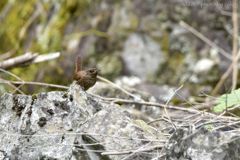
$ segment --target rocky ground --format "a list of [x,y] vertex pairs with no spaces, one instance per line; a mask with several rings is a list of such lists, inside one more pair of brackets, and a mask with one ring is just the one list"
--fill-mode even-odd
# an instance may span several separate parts
[[[200,112],[196,110],[184,110],[192,113],[191,116],[186,116],[181,120],[173,119],[169,119],[161,113],[163,119],[155,121],[147,119],[145,121],[138,119],[128,112],[132,105],[118,105],[98,95],[99,98],[95,98],[85,91],[74,82],[67,92],[56,91],[36,94],[29,96],[6,93],[0,98],[0,159],[60,159],[64,160],[93,159],[114,159],[118,160],[123,159],[190,159],[239,159],[239,134],[237,129],[229,131],[213,131],[223,127],[220,125],[232,127],[240,123],[238,118],[224,117],[226,116],[218,117],[212,114]],[[151,96],[136,90],[132,93],[145,101],[149,101]],[[216,126],[216,129],[209,130],[202,128],[203,123]],[[115,97],[115,100],[121,98],[132,99],[122,93],[119,97]],[[163,112],[163,106],[159,111]],[[203,120],[199,121],[198,117]],[[215,117],[216,121],[212,121]],[[151,121],[151,125],[147,122]]]

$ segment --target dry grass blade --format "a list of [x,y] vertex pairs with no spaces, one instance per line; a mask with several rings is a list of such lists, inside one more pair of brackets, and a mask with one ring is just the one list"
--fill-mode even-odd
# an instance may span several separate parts
[[232,70],[235,63],[239,60],[240,56],[240,50],[239,50],[237,55],[236,58],[235,57],[232,63],[228,69],[221,78],[217,85],[216,86],[211,93],[212,96],[216,95],[219,90],[222,86],[225,81],[230,74]]
[[[15,88],[16,89],[12,92],[15,93],[17,91],[18,91],[22,94],[25,95],[19,88],[23,86],[25,82],[25,81],[20,78],[17,76],[5,70],[0,68],[0,71],[4,72],[16,78],[21,81],[23,81],[19,83],[21,84],[17,87],[13,86],[15,85],[12,85],[10,81],[7,82],[7,84],[11,85],[10,86]],[[1,78],[0,80],[2,80]]]
[[0,83],[9,83],[9,82],[13,84],[27,84],[36,85],[40,85],[48,87],[52,87],[65,89],[69,89],[69,87],[60,85],[51,84],[47,83],[33,82],[27,82],[23,81],[25,82],[10,81],[5,80],[1,79],[0,78]]
[[[235,5],[232,6],[233,10],[232,16],[233,24],[234,35],[233,38],[233,47],[232,56],[235,57],[236,57],[238,49],[238,18],[237,7],[235,7]],[[232,91],[236,89],[237,82],[238,70],[238,61],[234,61],[233,67],[232,84]],[[236,4],[237,4],[237,0],[233,0],[233,3]]]
[[145,101],[140,98],[127,91],[121,87],[110,81],[100,76],[97,76],[97,78],[107,83],[108,83],[121,90],[125,93],[136,99],[144,102]]

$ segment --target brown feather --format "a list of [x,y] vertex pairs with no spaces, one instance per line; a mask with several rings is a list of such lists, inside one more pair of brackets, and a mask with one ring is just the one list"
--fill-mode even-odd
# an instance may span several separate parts
[[87,70],[81,71],[79,71],[73,75],[72,79],[78,82],[76,83],[79,84],[85,91],[89,89],[91,87],[96,83],[97,75],[100,70],[99,70],[95,68],[92,68]]
[[77,73],[77,72],[82,70],[82,64],[81,57],[79,56],[77,56],[76,61],[76,68],[75,73]]

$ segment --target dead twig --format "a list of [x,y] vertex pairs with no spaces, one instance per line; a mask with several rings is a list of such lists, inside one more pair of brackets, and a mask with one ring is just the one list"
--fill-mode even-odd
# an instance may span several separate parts
[[58,58],[60,56],[60,52],[55,52],[57,53],[52,53],[41,55],[38,56],[33,59],[32,61],[24,63],[22,66],[31,65],[29,64],[37,63],[53,59]]
[[5,70],[0,68],[0,71],[4,72],[18,79],[18,80],[22,81],[20,85],[21,86],[15,87],[16,86],[12,85],[10,81],[9,81],[6,83],[10,85],[10,86],[15,88],[16,89],[12,92],[15,93],[16,90],[20,92],[21,94],[25,95],[19,88],[24,85],[24,82],[26,82],[17,76]]
[[167,116],[167,117],[175,129],[176,129],[176,126],[171,119],[167,112],[167,111],[166,107],[172,98],[177,92],[179,90],[183,87],[183,85],[181,86],[176,90],[174,92],[170,97],[167,102],[164,106],[164,111]]
[[0,68],[5,69],[5,70],[8,69],[20,66],[24,66],[29,65],[34,63],[38,63],[40,62],[49,60],[54,59],[60,56],[60,53],[58,52],[56,53],[51,53],[43,55],[38,55],[38,53],[26,53],[23,55],[13,58],[6,60],[2,62],[0,62]]
[[32,23],[40,14],[39,9],[38,11],[38,7],[36,11],[35,9],[35,11],[27,22],[22,28],[19,35],[19,40],[21,40],[24,36],[27,29]]
[[180,21],[179,24],[184,27],[195,35],[209,45],[214,48],[218,50],[222,55],[231,60],[233,60],[233,57],[224,50],[223,49],[219,47],[214,43],[203,35],[193,28],[183,21]]
[[16,67],[23,63],[27,62],[31,60],[37,56],[38,56],[38,53],[28,53],[30,52],[26,53],[23,55],[13,58],[6,60],[0,63],[0,68],[5,69],[5,70],[8,69]]
[[12,87],[16,89],[12,92],[14,93],[16,91],[20,92],[23,96],[24,95],[26,94],[24,93],[19,89],[21,87],[16,87],[12,84],[9,82],[7,84]]
[[233,65],[239,60],[240,56],[240,51],[239,49],[237,56],[236,56],[228,69],[220,79],[220,80],[216,86],[213,90],[210,95],[214,96],[215,95],[216,95],[219,90],[227,78],[230,74],[233,68]]
[[121,87],[110,81],[100,76],[97,76],[97,78],[107,83],[108,83],[121,90],[125,93],[136,99],[144,102],[145,101],[140,98],[127,91]]
[[[117,104],[121,102],[124,103],[134,104],[138,104],[150,106],[154,106],[164,108],[165,104],[156,103],[148,102],[140,102],[132,100],[121,99],[115,98],[108,98],[93,94],[92,95],[100,99],[107,100],[107,101],[111,101]],[[182,107],[167,105],[168,109],[172,109],[181,111],[186,112],[198,114],[212,117],[216,117],[217,115],[203,111],[195,110],[197,109],[187,108]],[[225,119],[226,119],[235,121],[240,120],[240,118],[238,118],[225,116],[220,118]]]
[[5,83],[20,84],[25,84],[36,85],[40,85],[48,87],[52,87],[65,89],[69,89],[69,87],[60,85],[50,84],[46,83],[34,82],[27,82],[23,81],[25,82],[10,81],[5,80],[1,79],[0,78],[0,83]]
[[[236,57],[238,50],[238,18],[237,7],[234,6],[234,5],[232,6],[233,10],[232,16],[233,24],[234,35],[233,38],[233,46],[232,57]],[[237,82],[238,70],[238,61],[234,61],[233,66],[232,84],[232,91],[236,89]],[[237,4],[237,0],[233,0],[233,3],[236,4]]]

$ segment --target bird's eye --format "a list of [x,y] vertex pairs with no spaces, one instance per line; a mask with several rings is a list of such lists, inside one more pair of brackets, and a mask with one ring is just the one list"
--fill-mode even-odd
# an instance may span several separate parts
[[93,73],[93,70],[90,70],[90,73]]

